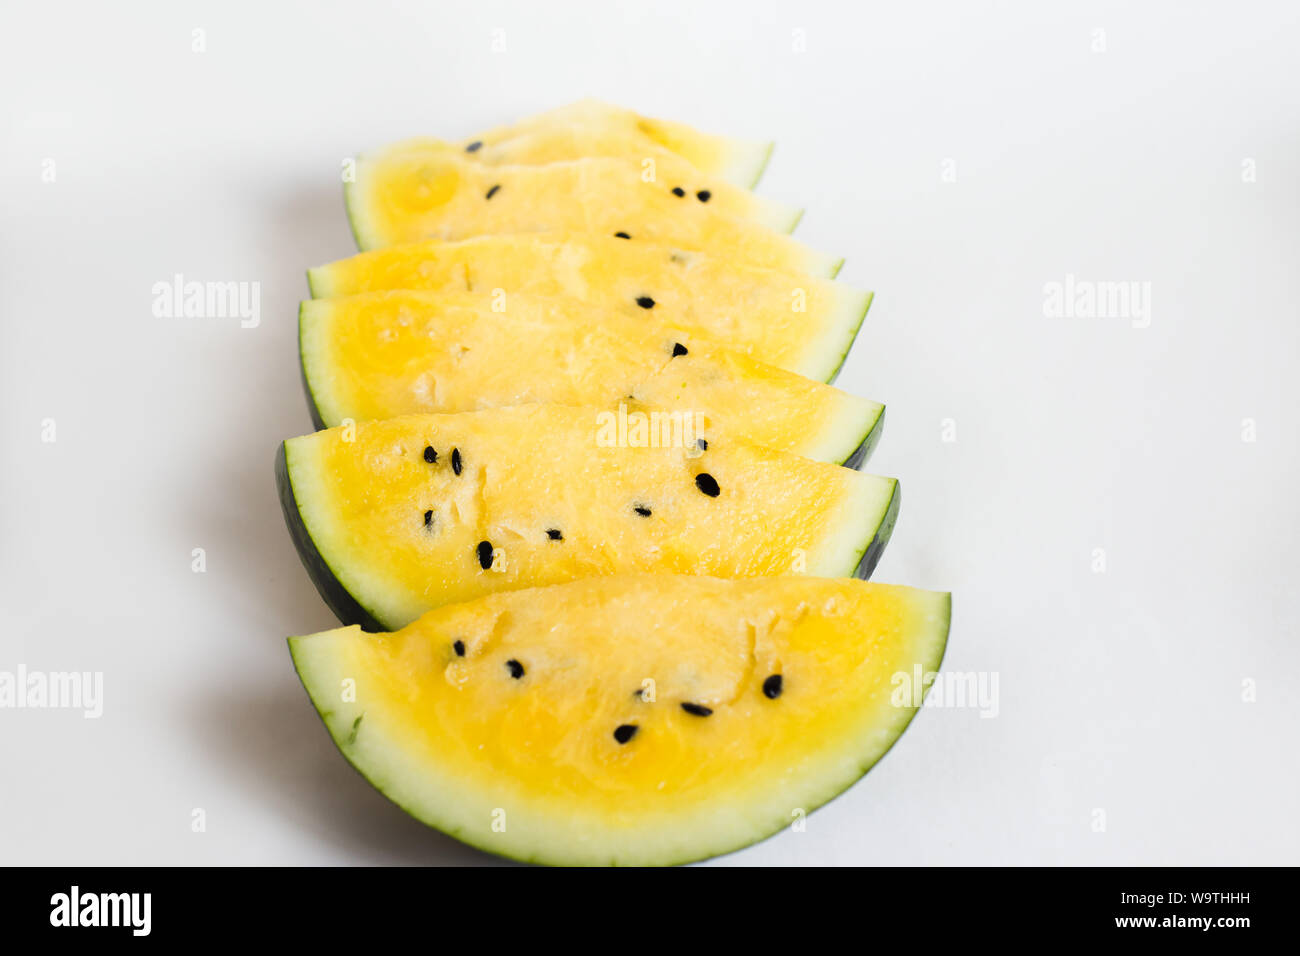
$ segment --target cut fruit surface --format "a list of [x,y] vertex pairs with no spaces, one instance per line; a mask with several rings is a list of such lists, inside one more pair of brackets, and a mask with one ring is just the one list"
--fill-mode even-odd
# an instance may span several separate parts
[[517,164],[532,165],[586,157],[656,157],[667,151],[685,160],[701,172],[743,188],[751,188],[759,181],[774,144],[707,134],[685,124],[642,116],[630,110],[589,99],[538,114],[513,124],[497,127],[452,143],[434,139],[411,140],[389,148],[394,151],[405,148],[417,150],[453,150],[474,161],[487,165]]
[[716,436],[700,442],[699,424],[687,415],[623,421],[616,411],[549,405],[535,405],[455,414],[410,416],[331,429],[284,442],[276,465],[285,519],[318,589],[343,622],[387,629],[403,625],[431,608],[497,591],[550,584],[582,577],[644,571],[738,577],[802,573],[827,576],[869,575],[892,531],[898,508],[897,482]]
[[857,581],[788,577],[740,580],[654,575],[593,578],[547,588],[505,593],[433,611],[395,634],[366,634],[353,626],[289,640],[298,673],[339,749],[378,789],[413,816],[467,843],[514,859],[550,864],[677,864],[732,851],[772,835],[842,792],[872,767],[906,728],[943,656],[951,615],[948,594]]
[[[354,175],[345,183],[350,215],[363,217],[354,224],[364,245],[375,246],[423,238],[455,238],[448,231],[474,229],[479,233],[520,229],[528,231],[569,228],[645,230],[679,228],[685,237],[710,227],[712,216],[733,217],[783,234],[794,230],[802,210],[712,177],[664,149],[653,156],[620,155],[575,157],[542,164],[486,164],[477,157],[435,141],[409,140],[358,157]],[[566,216],[582,225],[546,225],[547,219]]]
[[[450,153],[405,150],[359,158],[354,182],[346,184],[347,209],[358,246],[364,250],[424,239],[456,240],[477,235],[569,231],[614,236],[620,232],[642,240],[665,241],[685,249],[709,252],[761,266],[825,276],[835,274],[841,259],[812,250],[783,234],[793,230],[801,211],[703,176],[683,161],[666,156],[654,161],[631,158],[593,158],[536,166],[485,167]],[[657,164],[647,172],[644,162]]]
[[[357,159],[355,182],[346,184],[347,211],[358,246],[364,250],[424,239],[459,239],[501,233],[587,232],[602,235],[625,234],[786,271],[833,276],[843,260],[806,247],[786,235],[800,219],[800,210],[705,177],[674,156],[645,161],[630,157],[573,160],[538,166],[484,166],[461,158],[457,153],[403,150]],[[648,174],[643,163],[657,164]]]
[[[855,467],[863,462],[879,435],[884,406],[714,345],[702,336],[650,319],[603,312],[576,300],[549,299],[522,294],[434,293],[402,290],[303,302],[299,313],[300,351],[305,382],[317,427],[421,413],[456,412],[533,403],[590,406],[625,402],[630,412],[657,410],[702,414],[710,430],[778,450]],[[513,360],[522,346],[526,360]]]
[[521,293],[582,300],[594,307],[632,317],[647,317],[695,332],[757,360],[821,381],[833,380],[860,327],[872,297],[843,283],[749,266],[658,244],[579,234],[487,236],[455,242],[423,241],[365,253],[309,270],[309,284],[315,298],[400,289],[442,292]]

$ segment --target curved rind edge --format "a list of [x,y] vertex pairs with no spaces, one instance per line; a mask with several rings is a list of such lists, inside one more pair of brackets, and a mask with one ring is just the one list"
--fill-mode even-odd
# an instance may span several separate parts
[[775,146],[775,141],[769,141],[763,145],[761,152],[761,156],[748,188],[752,189],[756,187],[764,174],[770,162]]
[[[510,853],[507,848],[486,845],[467,836],[445,830],[426,813],[398,802],[386,793],[382,784],[355,761],[349,752],[354,743],[348,739],[349,731],[332,719],[336,713],[323,710],[304,671],[304,663],[299,654],[299,644],[312,636],[289,637],[288,643],[295,670],[313,706],[342,756],[367,782],[403,812],[434,830],[490,855],[519,862],[561,866],[574,864],[558,861],[542,861]],[[887,756],[911,725],[924,702],[924,696],[921,705],[910,708],[910,713],[889,742],[875,757],[859,768],[860,772],[845,783],[843,787],[806,810],[811,813],[828,805],[853,787]],[[652,864],[638,863],[621,864],[612,860],[611,865],[645,865],[668,866],[682,865],[725,856],[760,844],[784,831],[790,824],[783,820],[744,845],[696,856],[688,855]],[[951,628],[951,593],[943,593],[945,608],[943,634],[933,661],[920,661],[924,673],[938,673],[945,656]],[[928,684],[923,693],[930,692]]]
[[841,463],[845,467],[857,470],[866,462],[878,444],[882,436],[886,412],[886,407],[882,405],[879,412],[868,431],[864,434],[859,444]]
[[868,312],[874,300],[874,292],[866,292],[861,312],[853,326],[837,362],[828,377],[821,379],[827,384],[833,384],[839,375],[848,356],[860,332]]
[[304,312],[308,306],[308,302],[300,302],[298,321],[298,333],[297,337],[300,377],[303,387],[308,409],[314,428],[318,431],[331,427],[325,421],[320,412],[308,373],[306,352],[303,346],[304,322]]
[[357,156],[357,165],[352,182],[344,181],[343,186],[345,212],[350,232],[357,249],[364,252],[371,248],[363,239],[359,210],[360,204],[360,198],[356,193],[361,181],[361,169],[362,157]]
[[900,509],[901,499],[901,483],[895,480],[891,497],[884,516],[871,540],[866,544],[850,576],[865,580],[869,579],[881,557],[892,535]]
[[344,625],[358,624],[364,631],[379,632],[387,630],[341,583],[317,548],[302,517],[287,464],[287,442],[282,442],[278,448],[275,463],[276,486],[286,524],[302,564],[325,603]]

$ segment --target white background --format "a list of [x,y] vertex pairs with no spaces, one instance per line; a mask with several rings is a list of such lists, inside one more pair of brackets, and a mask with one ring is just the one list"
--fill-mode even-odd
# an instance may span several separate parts
[[[484,863],[492,860],[416,824],[370,789],[339,757],[294,676],[283,638],[332,626],[283,529],[271,469],[277,442],[311,429],[296,369],[294,323],[305,267],[352,252],[340,197],[340,162],[358,150],[416,134],[457,137],[589,94],[715,131],[779,141],[761,193],[807,206],[798,238],[849,259],[841,278],[878,294],[839,385],[889,404],[887,430],[869,469],[901,478],[904,509],[876,578],[954,591],[955,615],[946,668],[998,673],[999,716],[930,708],[869,777],[793,832],[724,860],[736,864],[1152,863],[1298,863],[1297,683],[1300,293],[1300,16],[1286,3],[708,4],[662,0],[652,3],[275,4],[271,3],[6,4],[0,22],[0,449],[0,669],[102,670],[105,714],[0,710],[0,863]],[[177,273],[198,280],[261,282],[262,323],[153,317],[151,287]],[[1046,318],[1044,286],[1066,278],[1150,282],[1152,320]],[[191,573],[191,549],[206,549],[207,573]],[[206,833],[190,832],[193,809],[206,811]],[[192,30],[206,30],[206,52],[192,52]],[[507,52],[492,53],[493,29],[504,29]],[[57,441],[42,442],[43,420],[55,420]]]

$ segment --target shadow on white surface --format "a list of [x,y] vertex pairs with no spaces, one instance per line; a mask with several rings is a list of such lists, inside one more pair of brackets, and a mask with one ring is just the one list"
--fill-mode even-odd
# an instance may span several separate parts
[[[262,236],[262,327],[224,341],[240,354],[209,356],[219,367],[241,368],[240,388],[232,389],[220,419],[211,422],[213,447],[228,449],[184,505],[188,515],[198,509],[214,552],[234,559],[223,563],[222,588],[241,605],[239,617],[256,625],[235,635],[246,646],[230,653],[265,680],[229,682],[219,670],[203,678],[189,722],[197,743],[220,766],[233,791],[271,812],[273,828],[297,827],[324,846],[310,863],[343,858],[356,863],[470,865],[507,863],[424,826],[381,795],[340,755],[295,675],[284,638],[337,626],[302,567],[283,521],[272,468],[279,441],[312,431],[297,360],[296,320],[298,300],[307,297],[305,268],[353,253],[339,188],[324,186],[288,196],[270,207],[273,217]],[[240,854],[249,862],[303,863],[303,859],[282,859],[279,850],[245,847]]]
[[295,827],[355,863],[393,865],[488,865],[509,863],[461,843],[414,820],[377,791],[340,755],[298,683],[281,682],[234,688],[199,699],[190,717],[198,743],[230,774],[232,784],[248,799],[261,802],[280,819],[279,825]]

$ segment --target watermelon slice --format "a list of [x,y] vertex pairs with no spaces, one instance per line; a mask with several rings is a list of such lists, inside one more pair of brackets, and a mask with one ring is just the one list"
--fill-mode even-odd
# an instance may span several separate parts
[[431,139],[418,139],[395,145],[391,150],[453,150],[474,161],[487,165],[534,165],[584,157],[659,156],[669,152],[685,160],[701,172],[743,188],[751,188],[758,182],[771,154],[773,144],[706,134],[680,123],[641,116],[632,111],[593,100],[587,100],[538,114],[511,125],[498,127],[454,143]]
[[690,415],[635,419],[592,408],[536,405],[445,415],[417,415],[326,430],[284,442],[276,465],[285,521],[319,590],[343,622],[389,629],[404,625],[433,607],[498,591],[556,583],[577,577],[643,571],[742,577],[800,572],[826,576],[869,575],[892,531],[898,508],[897,481],[701,433]]
[[[385,228],[399,232],[422,225],[440,231],[478,226],[480,232],[510,231],[517,221],[535,221],[543,212],[573,216],[584,207],[594,208],[609,195],[615,196],[618,210],[603,210],[600,214],[633,217],[619,225],[629,229],[638,225],[634,218],[656,213],[675,227],[692,226],[714,214],[744,219],[783,233],[791,232],[801,218],[801,210],[708,176],[664,149],[651,156],[629,155],[576,157],[544,164],[486,164],[449,146],[408,141],[359,157],[354,182],[347,183],[349,200],[379,204],[394,220],[374,227],[381,234]],[[398,236],[379,243],[385,245],[434,235]],[[564,194],[547,198],[536,194],[536,189],[562,189]],[[490,199],[485,194],[495,186],[497,190]],[[674,187],[689,195],[677,196]],[[699,190],[710,190],[701,200]]]
[[784,235],[797,224],[801,211],[706,177],[678,159],[593,158],[536,166],[485,167],[454,155],[405,152],[359,158],[354,181],[345,185],[348,214],[358,246],[363,250],[430,238],[452,240],[485,234],[579,231],[611,236],[621,233],[641,240],[664,241],[695,251],[726,250],[728,257],[760,266],[832,277],[843,260],[811,249]]
[[873,583],[792,577],[741,580],[657,575],[593,578],[551,587],[499,594],[433,611],[395,634],[366,634],[354,626],[289,640],[296,668],[323,721],[345,757],[384,794],[419,820],[488,852],[535,863],[656,865],[688,862],[742,848],[795,823],[854,783],[874,765],[906,728],[942,658],[949,626],[950,595]]
[[696,332],[760,361],[821,381],[833,380],[850,348],[873,297],[839,282],[759,268],[657,244],[581,234],[488,236],[456,242],[423,241],[365,253],[309,270],[308,279],[314,298],[396,289],[522,293],[583,300],[593,307],[636,317],[648,317]]
[[[623,400],[631,407],[702,412],[716,434],[732,433],[754,444],[858,467],[879,439],[884,406],[715,346],[696,334],[648,319],[603,313],[580,302],[514,294],[498,297],[484,294],[388,291],[301,303],[299,323],[300,357],[316,427],[420,413],[455,412],[531,403],[603,406]],[[527,361],[502,361],[516,352],[520,342],[529,342]]]

